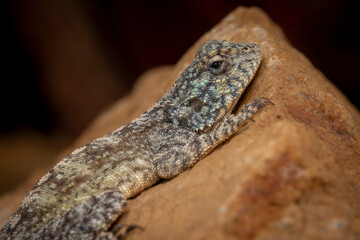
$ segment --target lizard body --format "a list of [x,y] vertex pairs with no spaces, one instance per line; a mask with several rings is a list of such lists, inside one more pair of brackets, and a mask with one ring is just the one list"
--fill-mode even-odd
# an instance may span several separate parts
[[239,44],[221,40],[213,40],[201,46],[192,62],[177,79],[172,89],[157,102],[154,106],[132,122],[74,151],[57,164],[44,176],[39,181],[23,200],[20,206],[1,229],[0,239],[116,239],[115,235],[107,229],[121,215],[127,199],[138,194],[162,179],[170,179],[192,166],[222,142],[233,135],[241,127],[242,123],[248,119],[269,101],[260,97],[250,104],[245,104],[238,115],[231,114],[234,107],[257,71],[262,57],[260,49],[256,44]]

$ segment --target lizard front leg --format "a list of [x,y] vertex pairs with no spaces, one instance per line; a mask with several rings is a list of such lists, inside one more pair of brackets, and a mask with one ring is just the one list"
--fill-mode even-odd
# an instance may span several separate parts
[[120,191],[110,191],[92,197],[71,209],[59,218],[46,225],[41,231],[36,239],[112,239],[118,239],[112,232],[107,231],[111,225],[121,214],[126,204],[126,200]]
[[231,114],[225,117],[224,121],[213,129],[200,135],[184,146],[182,149],[171,154],[167,153],[160,154],[155,157],[156,170],[159,177],[167,179],[171,179],[192,166],[206,155],[218,145],[230,137],[239,130],[244,122],[249,119],[259,110],[268,103],[272,102],[263,97],[255,99],[251,104],[245,104],[238,115]]

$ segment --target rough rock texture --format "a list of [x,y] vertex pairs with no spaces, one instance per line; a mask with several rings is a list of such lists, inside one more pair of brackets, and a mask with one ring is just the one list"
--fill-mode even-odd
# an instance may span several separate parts
[[[260,10],[256,8],[245,9],[240,7],[231,13],[220,23],[198,41],[182,58],[174,68],[164,67],[152,70],[142,76],[131,94],[119,102],[97,119],[79,139],[74,147],[81,145],[114,129],[136,117],[163,95],[183,69],[191,62],[197,48],[208,39],[224,39],[236,42],[250,42],[259,44],[263,52],[264,59],[256,78],[241,101],[242,105],[260,96],[269,97],[276,106],[268,106],[254,117],[256,122],[250,122],[243,130],[189,170],[169,181],[164,181],[142,193],[128,202],[127,212],[120,219],[119,223],[138,224],[146,230],[133,230],[126,239],[360,239],[360,116],[358,110],[300,53],[290,46],[281,30]],[[15,205],[13,201],[24,196],[31,182],[39,178],[34,176],[24,187],[0,199],[0,216],[3,224],[5,212],[10,211],[8,203],[12,200],[11,208]]]

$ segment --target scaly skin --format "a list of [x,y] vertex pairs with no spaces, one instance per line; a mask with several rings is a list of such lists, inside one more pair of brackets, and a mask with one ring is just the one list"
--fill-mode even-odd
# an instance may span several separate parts
[[0,239],[103,239],[116,239],[115,235],[108,229],[113,222],[119,218],[125,205],[126,199],[140,193],[163,178],[172,178],[192,166],[222,142],[238,131],[244,121],[248,119],[269,101],[264,98],[258,98],[251,104],[245,104],[237,116],[230,113],[257,71],[262,57],[258,45],[245,43],[239,44],[221,40],[213,40],[200,47],[194,60],[179,77],[172,89],[151,108],[134,121],[109,134],[75,150],[61,161],[42,178],[27,195],[17,210],[3,227],[0,234]]

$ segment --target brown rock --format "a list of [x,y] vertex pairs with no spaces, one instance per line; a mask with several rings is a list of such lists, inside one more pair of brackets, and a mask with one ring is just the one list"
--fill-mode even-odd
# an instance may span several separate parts
[[[240,7],[228,15],[225,19],[206,34],[183,56],[174,69],[164,68],[153,70],[142,77],[131,94],[101,116],[80,138],[76,145],[81,145],[114,129],[136,117],[146,109],[168,89],[183,69],[191,62],[198,47],[207,40],[216,39],[224,39],[236,42],[250,42],[259,44],[263,52],[264,59],[256,78],[240,102],[247,103],[260,96],[267,97],[276,105],[267,107],[255,116],[255,123],[249,123],[243,130],[189,170],[169,181],[165,181],[145,191],[128,202],[127,210],[118,222],[141,225],[145,230],[130,231],[127,239],[358,239],[360,235],[360,176],[359,172],[360,160],[359,128],[360,116],[356,108],[300,53],[290,46],[279,27],[268,18],[265,13],[256,8],[245,9]],[[0,205],[5,206],[2,198]]]

